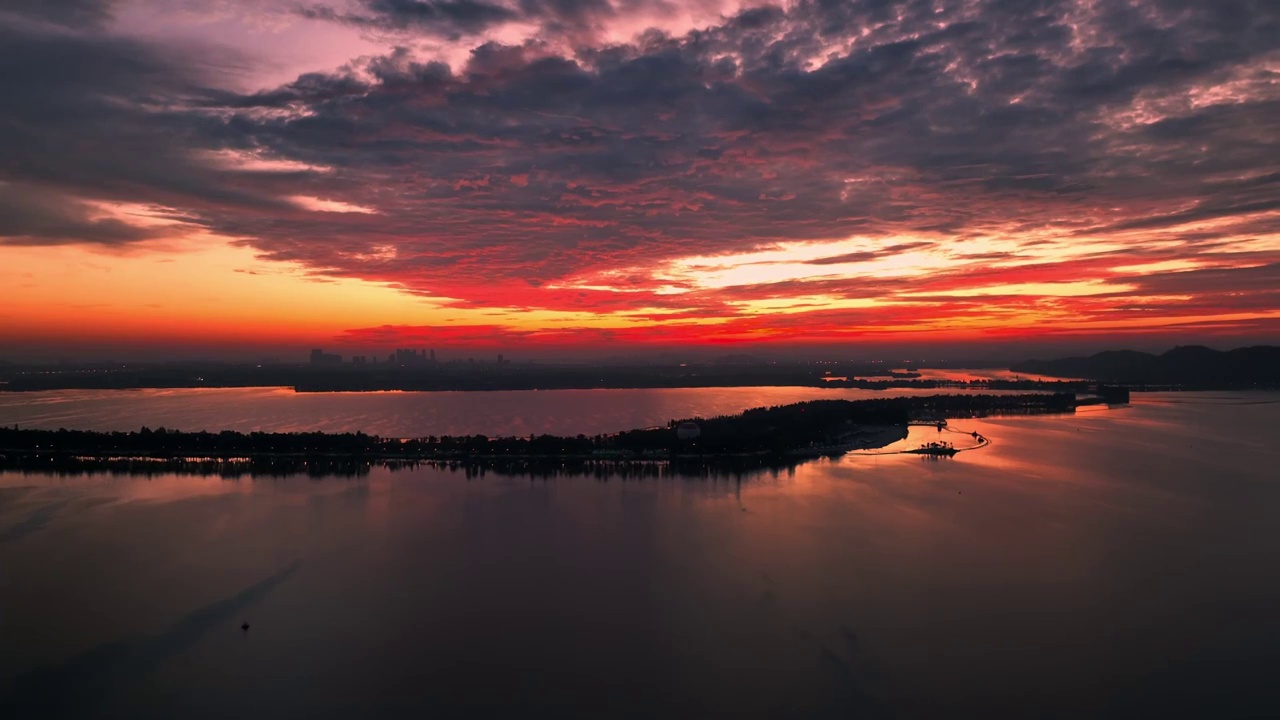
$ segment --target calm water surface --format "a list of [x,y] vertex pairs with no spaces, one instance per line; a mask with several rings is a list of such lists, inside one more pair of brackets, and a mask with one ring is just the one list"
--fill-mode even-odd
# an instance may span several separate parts
[[71,390],[0,394],[0,424],[37,428],[127,431],[146,426],[192,431],[206,430],[364,432],[394,437],[452,434],[522,435],[541,433],[570,435],[609,432],[664,424],[671,419],[736,414],[748,408],[827,398],[861,399],[918,394],[933,394],[950,391],[897,389],[886,391],[792,387],[709,388],[463,392],[299,393],[289,388],[249,388],[145,390]]
[[[443,470],[383,471],[352,480],[0,476],[0,717],[708,717],[1277,717],[1280,701],[1275,676],[1280,666],[1280,456],[1276,394],[1142,394],[1132,407],[1069,415],[956,422],[993,438],[992,446],[940,462],[909,456],[848,457],[736,480],[479,477]],[[937,435],[935,430],[916,428],[911,443]]]

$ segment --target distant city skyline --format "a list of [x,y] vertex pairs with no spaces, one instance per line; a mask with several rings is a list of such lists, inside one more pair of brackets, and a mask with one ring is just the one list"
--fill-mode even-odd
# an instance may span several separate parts
[[1280,14],[1271,4],[1243,2],[941,2],[540,1],[195,0],[19,0],[0,5],[0,89],[0,359],[283,358],[304,362],[311,348],[372,358],[380,348],[429,347],[480,357],[549,358],[749,352],[790,356],[1026,358],[1121,348],[1157,350],[1194,342],[1224,348],[1280,341]]

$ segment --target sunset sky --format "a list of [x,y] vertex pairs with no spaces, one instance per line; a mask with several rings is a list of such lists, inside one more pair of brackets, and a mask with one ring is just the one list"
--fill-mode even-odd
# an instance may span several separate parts
[[0,358],[127,355],[298,356],[314,345],[346,354],[403,345],[544,354],[705,347],[720,353],[784,347],[933,348],[974,355],[1019,343],[1038,348],[1163,347],[1191,341],[1224,347],[1280,340],[1280,6],[1272,0],[974,0],[800,0],[782,3],[646,0],[3,0],[0,11]]

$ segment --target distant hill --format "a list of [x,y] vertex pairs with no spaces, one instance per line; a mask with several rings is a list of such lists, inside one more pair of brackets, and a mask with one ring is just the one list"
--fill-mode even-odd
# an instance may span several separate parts
[[1030,360],[1010,367],[1011,371],[1057,377],[1076,377],[1105,382],[1132,384],[1178,385],[1190,388],[1229,388],[1280,387],[1280,346],[1257,346],[1241,348],[1225,352],[1202,346],[1180,346],[1159,355],[1134,351],[1107,351],[1084,357],[1075,357],[1052,360]]

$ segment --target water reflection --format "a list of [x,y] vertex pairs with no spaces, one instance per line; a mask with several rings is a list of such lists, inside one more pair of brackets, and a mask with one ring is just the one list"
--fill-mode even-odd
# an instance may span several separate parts
[[266,597],[275,587],[288,580],[301,566],[301,561],[294,561],[279,571],[223,599],[192,611],[161,633],[116,641],[93,648],[58,665],[40,667],[19,676],[8,700],[14,714],[48,717],[92,714],[117,687],[155,670],[170,661],[211,632],[233,621]]
[[617,460],[582,458],[503,457],[460,460],[368,460],[349,458],[329,458],[263,457],[220,459],[212,458],[177,458],[45,456],[23,456],[7,458],[0,456],[0,470],[27,476],[72,478],[82,476],[107,475],[117,477],[155,478],[170,476],[218,477],[223,479],[308,477],[312,479],[335,478],[365,478],[375,469],[384,469],[393,473],[425,468],[440,469],[460,473],[467,478],[484,477],[489,474],[544,479],[585,477],[605,481],[612,479],[711,478],[748,479],[762,473],[793,472],[797,466],[814,458],[798,457],[794,459],[754,456],[669,460]]
[[[782,716],[787,717],[1265,717],[1279,698],[1269,675],[1280,660],[1280,577],[1268,570],[1279,560],[1276,405],[1262,394],[1143,396],[1132,408],[1050,417],[988,418],[962,424],[994,440],[990,448],[935,463],[904,455],[848,457],[736,478],[535,476],[491,471],[469,474],[443,466],[374,469],[357,479],[260,478],[249,481],[165,474],[152,477],[0,475],[0,717],[49,717],[58,706],[30,706],[51,685],[76,691],[89,705],[65,708],[67,717],[381,717],[533,714],[578,717]],[[300,561],[292,573],[242,602],[234,600]]]

